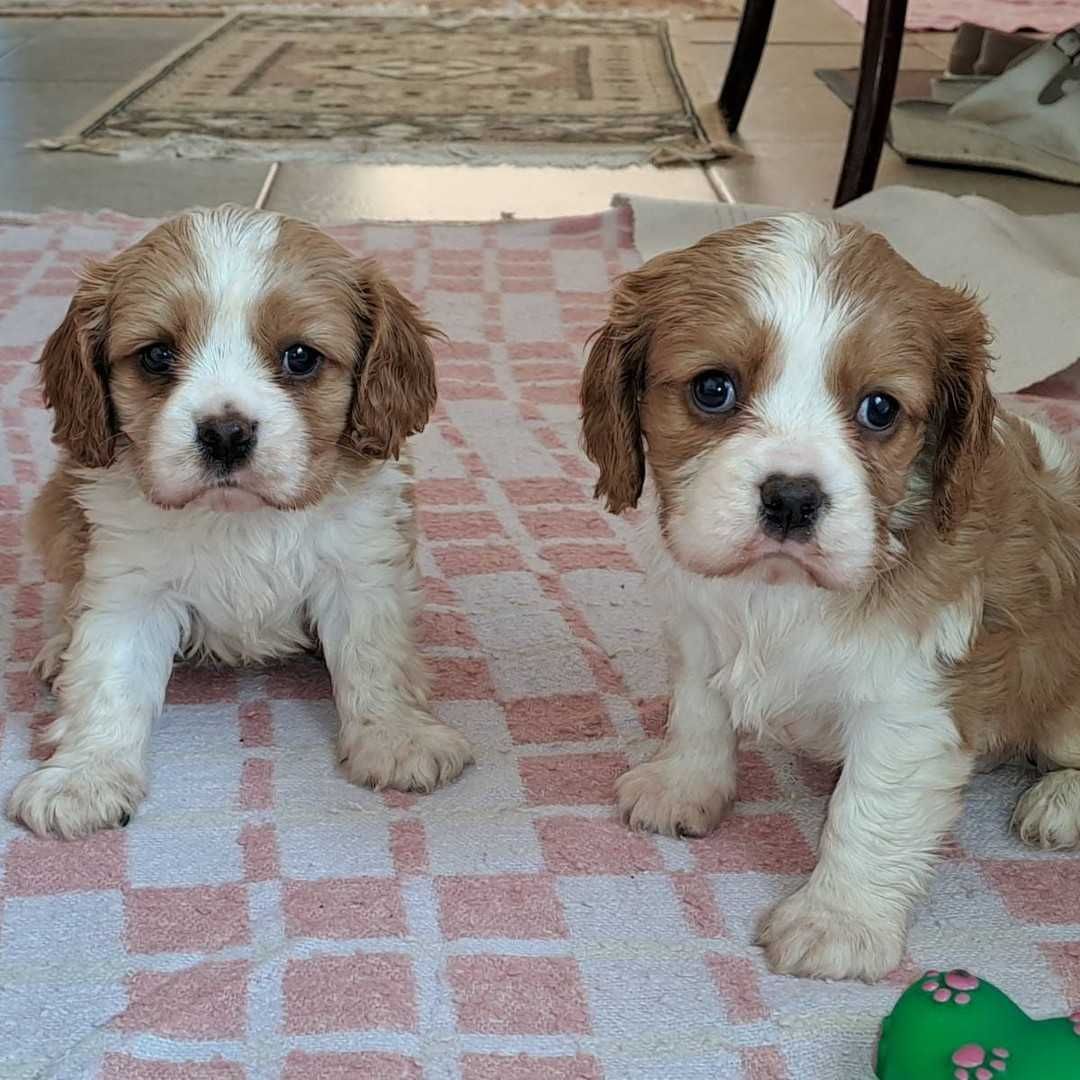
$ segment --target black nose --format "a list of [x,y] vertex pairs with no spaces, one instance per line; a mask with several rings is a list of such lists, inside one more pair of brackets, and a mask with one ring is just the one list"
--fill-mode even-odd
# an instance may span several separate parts
[[250,456],[256,442],[256,424],[241,417],[230,416],[210,418],[199,423],[196,430],[196,440],[203,455],[208,461],[227,471],[236,468]]
[[765,532],[778,539],[808,540],[814,524],[825,501],[824,495],[817,481],[811,476],[796,477],[774,474],[766,479],[761,488],[761,517]]

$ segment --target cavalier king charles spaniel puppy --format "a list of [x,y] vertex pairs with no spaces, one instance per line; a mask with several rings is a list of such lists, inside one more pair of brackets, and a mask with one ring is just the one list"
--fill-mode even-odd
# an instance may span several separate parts
[[637,505],[649,473],[648,574],[664,614],[674,682],[666,736],[655,757],[619,778],[617,804],[631,827],[700,837],[718,826],[736,796],[736,745],[742,735],[760,737],[842,767],[821,837],[818,863],[808,881],[766,915],[759,938],[773,970],[803,976],[876,980],[901,963],[909,912],[929,883],[940,846],[959,812],[963,790],[977,760],[1030,755],[1045,773],[1020,799],[1013,821],[1021,838],[1046,849],[1080,843],[1080,468],[1066,442],[997,406],[987,383],[989,328],[973,298],[924,278],[877,234],[796,214],[741,226],[658,258],[623,278],[589,356],[582,387],[584,445],[600,471],[597,491],[614,513]]
[[36,833],[72,837],[126,823],[147,790],[147,740],[162,706],[175,656],[252,664],[318,647],[327,662],[340,719],[339,754],[350,780],[371,786],[426,791],[454,778],[472,758],[464,737],[433,718],[413,627],[419,597],[410,465],[398,458],[406,438],[424,427],[436,401],[436,378],[429,340],[434,331],[372,261],[357,259],[312,225],[267,212],[225,207],[189,213],[156,228],[134,246],[86,271],[64,320],[43,349],[42,379],[62,457],[31,512],[30,534],[64,593],[62,627],[37,657],[36,669],[55,689],[59,708],[45,735],[53,756],[16,786],[8,812]]

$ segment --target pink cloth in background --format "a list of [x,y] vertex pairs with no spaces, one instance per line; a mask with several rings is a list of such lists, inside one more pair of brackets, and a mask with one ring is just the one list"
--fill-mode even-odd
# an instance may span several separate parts
[[[1005,32],[1027,30],[1058,33],[1080,22],[1080,2],[1076,0],[910,0],[906,22],[907,30],[953,30],[965,21]],[[839,6],[861,22],[865,22],[868,4],[877,0],[836,0]]]
[[[739,805],[713,836],[685,843],[629,831],[612,813],[614,776],[650,753],[666,716],[667,668],[628,521],[607,516],[592,498],[593,471],[579,452],[578,385],[584,340],[604,319],[612,277],[639,264],[627,209],[555,222],[344,227],[331,231],[352,250],[374,256],[450,337],[439,349],[440,405],[431,426],[415,442],[420,559],[426,599],[419,637],[432,671],[438,713],[470,736],[478,761],[452,786],[425,798],[354,788],[337,769],[329,678],[311,659],[248,671],[177,668],[151,747],[151,793],[128,827],[74,843],[40,840],[0,817],[0,1076],[112,1080],[836,1080],[867,1076],[874,1033],[904,983],[929,967],[966,966],[1005,987],[1034,1015],[1063,1015],[1080,1005],[1080,858],[1025,849],[1007,828],[1024,775],[1013,769],[977,777],[928,900],[917,909],[904,968],[879,987],[771,976],[753,942],[756,920],[809,873],[834,775],[784,753],[747,749],[740,760]],[[20,539],[23,517],[54,459],[33,360],[68,304],[79,265],[133,241],[148,225],[108,214],[0,220],[0,803],[35,762],[33,733],[55,706],[28,666],[44,637],[52,591]],[[1071,369],[1013,403],[1067,433],[1080,430],[1078,373]]]

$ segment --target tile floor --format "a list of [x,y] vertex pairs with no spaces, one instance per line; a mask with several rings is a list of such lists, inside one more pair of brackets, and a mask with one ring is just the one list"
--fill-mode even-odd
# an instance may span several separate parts
[[[204,18],[0,18],[0,210],[37,211],[52,207],[87,209],[113,208],[133,215],[155,216],[196,204],[261,201],[269,207],[331,222],[350,218],[476,220],[508,213],[527,218],[587,212],[605,207],[617,191],[691,199],[725,199],[799,207],[824,207],[832,199],[850,113],[812,74],[818,66],[857,66],[862,29],[830,0],[779,0],[770,42],[739,134],[747,155],[707,167],[603,169],[377,166],[227,161],[133,162],[86,154],[54,153],[26,149],[26,141],[59,133],[148,66],[209,26]],[[977,172],[907,165],[887,149],[878,180],[988,196],[1022,212],[1080,211],[1080,188]],[[698,20],[693,26],[694,58],[718,90],[738,24],[730,20]],[[908,68],[941,68],[952,41],[949,34],[909,34],[902,62]]]

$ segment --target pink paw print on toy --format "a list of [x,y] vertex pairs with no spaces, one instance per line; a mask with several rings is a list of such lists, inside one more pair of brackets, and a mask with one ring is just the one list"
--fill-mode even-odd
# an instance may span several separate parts
[[966,1005],[971,1001],[970,992],[976,990],[980,984],[978,979],[963,969],[957,969],[944,974],[942,986],[941,972],[935,971],[927,971],[927,980],[923,982],[921,988],[924,992],[931,993],[935,1002],[944,1003],[951,1000],[960,1005]]
[[954,1074],[955,1080],[990,1080],[1007,1071],[1008,1050],[1004,1048],[994,1048],[988,1052],[982,1047],[976,1044],[967,1044],[957,1049],[953,1054],[951,1060],[956,1067]]

